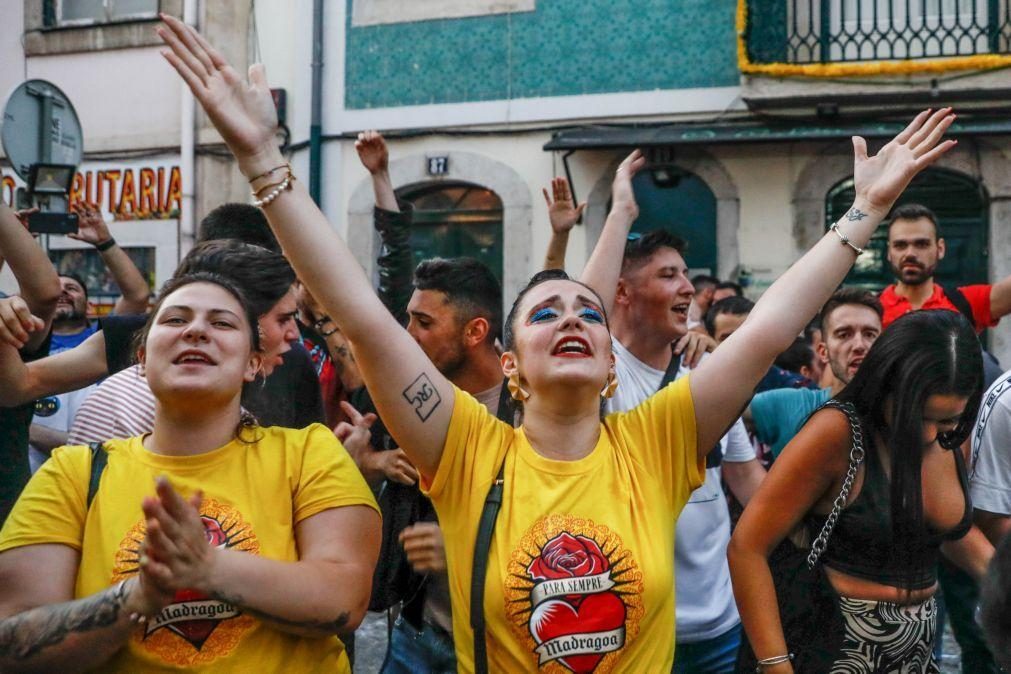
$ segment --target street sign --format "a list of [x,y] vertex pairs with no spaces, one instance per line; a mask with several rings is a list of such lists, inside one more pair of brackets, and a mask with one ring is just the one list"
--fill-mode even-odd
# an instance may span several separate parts
[[5,106],[0,138],[5,152],[19,177],[27,181],[32,164],[78,165],[82,159],[83,141],[81,125],[73,106],[65,94],[53,84],[44,80],[33,79],[20,84],[9,97]]

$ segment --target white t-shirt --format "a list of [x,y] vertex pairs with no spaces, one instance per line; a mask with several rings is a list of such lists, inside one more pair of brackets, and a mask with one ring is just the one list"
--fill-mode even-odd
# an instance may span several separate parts
[[[706,482],[694,491],[678,518],[675,537],[676,635],[677,643],[693,643],[717,637],[734,627],[740,620],[734,599],[726,553],[731,534],[729,510],[721,485],[720,467],[706,469]],[[609,413],[630,409],[657,392],[665,371],[655,369],[639,360],[616,340],[612,338],[618,382],[616,393],[607,403]],[[738,419],[720,442],[723,462],[744,462],[757,458],[742,421]],[[677,374],[677,379],[691,371],[682,365]]]
[[984,396],[971,439],[972,455],[972,467],[970,475],[970,496],[974,507],[997,514],[1011,515],[1011,454],[1008,450],[1008,440],[1011,436],[1011,369],[1001,375],[991,386]]

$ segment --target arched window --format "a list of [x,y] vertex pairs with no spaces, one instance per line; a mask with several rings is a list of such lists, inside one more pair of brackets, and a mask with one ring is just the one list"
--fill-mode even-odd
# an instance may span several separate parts
[[458,182],[440,182],[409,186],[399,190],[399,197],[413,205],[414,213],[410,242],[416,263],[431,257],[473,257],[487,264],[501,283],[503,276],[503,203],[495,192],[473,184]]
[[[973,178],[954,171],[934,168],[926,170],[917,176],[895,204],[919,203],[933,210],[938,217],[939,233],[946,243],[946,255],[937,268],[935,279],[942,285],[953,286],[987,282],[988,226],[988,211],[989,199],[983,186]],[[895,281],[887,259],[887,222],[880,226],[845,281],[846,285],[855,285],[877,290]],[[855,196],[852,176],[838,183],[829,190],[826,201],[826,228],[843,216],[852,204]]]
[[640,171],[633,179],[633,187],[640,214],[631,227],[631,232],[644,232],[655,229],[664,229],[684,239],[688,245],[684,256],[690,275],[698,273],[715,274],[717,269],[716,214],[716,197],[704,181],[692,173],[672,166],[657,169]]

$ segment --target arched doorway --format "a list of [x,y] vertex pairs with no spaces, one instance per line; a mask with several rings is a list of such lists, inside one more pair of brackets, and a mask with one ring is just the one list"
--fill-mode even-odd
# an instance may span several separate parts
[[677,167],[666,167],[659,171],[642,170],[633,179],[633,187],[640,214],[631,227],[631,232],[644,232],[655,229],[664,229],[684,239],[688,243],[684,256],[690,275],[701,273],[713,275],[717,274],[717,200],[713,192],[703,180],[693,173]]
[[[945,240],[947,249],[945,257],[938,265],[935,278],[942,285],[954,286],[988,282],[988,223],[989,197],[981,183],[965,174],[946,169],[932,168],[923,172],[915,178],[895,204],[920,203],[933,210],[938,217],[940,234]],[[878,228],[863,255],[859,256],[845,283],[877,290],[895,281],[887,260],[887,222]],[[846,213],[854,201],[855,191],[851,177],[838,183],[830,189],[826,197],[826,229]]]
[[412,204],[414,208],[410,239],[415,264],[425,259],[435,257],[474,257],[487,265],[502,283],[503,277],[503,202],[494,191],[467,182],[437,182],[409,186],[398,190],[398,197]]

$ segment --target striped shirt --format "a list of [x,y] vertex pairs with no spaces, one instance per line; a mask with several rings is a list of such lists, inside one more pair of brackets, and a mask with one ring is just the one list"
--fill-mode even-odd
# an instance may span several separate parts
[[85,399],[78,409],[69,433],[68,445],[77,445],[104,441],[114,438],[128,438],[151,432],[154,420],[155,400],[146,380],[139,372],[139,366],[133,365],[105,379],[92,394]]

